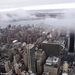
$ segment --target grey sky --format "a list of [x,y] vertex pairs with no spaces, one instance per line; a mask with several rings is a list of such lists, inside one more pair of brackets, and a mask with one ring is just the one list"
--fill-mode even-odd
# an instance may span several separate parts
[[37,5],[41,5],[42,3],[42,5],[46,4],[44,5],[48,4],[52,4],[65,3],[74,3],[75,1],[75,0],[0,0],[0,8],[5,7],[11,7],[15,6],[13,7],[18,6],[28,6]]
[[[47,5],[47,4],[59,4],[59,3],[75,3],[75,0],[0,0],[0,10],[2,8],[2,9],[5,8],[7,11],[6,6],[8,8],[10,7],[11,8],[11,7],[20,7],[20,6],[32,6],[32,5]],[[68,15],[69,17],[66,17],[64,19],[60,19],[60,20],[59,19],[52,19],[51,17],[50,19],[47,19],[44,22],[48,24],[55,25],[56,27],[57,25],[66,25],[70,27],[71,25],[75,25],[75,21],[74,20],[75,20],[75,16],[73,14],[74,18],[71,18],[70,14],[65,14],[65,15]],[[9,18],[7,18],[7,16],[3,15],[4,18],[3,18],[3,20],[9,20]],[[3,23],[3,22],[0,22],[0,25],[3,25],[4,24],[6,26],[6,23],[5,22]],[[31,23],[31,22],[28,22],[28,23]],[[73,12],[72,10],[71,12]],[[32,23],[33,24],[33,22]],[[9,23],[7,25],[9,24]],[[15,23],[13,25],[15,24]],[[1,10],[2,11],[2,10]],[[22,12],[22,11],[21,11]],[[1,15],[2,16],[2,15]],[[2,19],[2,18],[1,19]],[[34,22],[35,22],[35,21]],[[37,23],[38,23],[38,22]],[[5,24],[4,23],[5,23]],[[24,23],[23,24],[24,24]]]

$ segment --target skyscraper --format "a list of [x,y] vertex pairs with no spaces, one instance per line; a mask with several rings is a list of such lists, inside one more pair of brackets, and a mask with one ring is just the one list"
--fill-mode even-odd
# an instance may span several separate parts
[[36,72],[35,63],[35,55],[34,44],[27,44],[26,47],[28,55],[28,70],[33,72],[34,74]]

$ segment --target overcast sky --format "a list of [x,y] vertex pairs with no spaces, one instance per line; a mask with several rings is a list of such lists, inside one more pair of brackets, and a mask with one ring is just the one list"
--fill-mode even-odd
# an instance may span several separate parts
[[4,7],[8,7],[19,6],[26,6],[39,5],[44,5],[45,3],[45,5],[49,4],[53,4],[64,3],[74,3],[75,1],[75,0],[0,0],[0,8]]
[[[57,7],[59,8],[60,7],[61,8],[61,7],[64,7],[65,8],[65,7],[69,7],[69,8],[72,7],[73,8],[74,7],[75,8],[75,4],[67,5],[67,4],[65,6],[64,5],[61,6],[60,4],[62,4],[62,3],[75,3],[75,0],[0,0],[0,10],[2,12],[11,10],[11,7],[21,7],[22,6],[22,9],[28,9],[28,8],[31,8],[31,9],[36,7],[38,9],[38,8],[44,8],[45,9],[47,7],[48,8],[51,7],[52,9],[56,7],[53,5],[53,6],[46,6],[46,7],[44,7],[45,5],[47,5],[47,4],[50,5],[50,4],[59,4],[59,6],[56,6]],[[75,16],[73,14],[70,15],[70,14],[67,14],[65,13],[65,16],[67,16],[65,18],[59,20],[59,19],[52,19],[52,18],[48,19],[45,20],[45,23],[48,23],[57,26],[57,25],[66,25],[70,27],[70,26],[72,27],[71,25],[75,25],[75,21],[74,21],[75,20]],[[44,6],[41,7],[37,7],[33,5],[44,5]],[[4,16],[4,20],[9,20],[7,18],[5,15],[3,15]],[[30,7],[26,8],[24,6],[30,6]],[[6,23],[5,22],[2,22],[2,23],[5,23],[4,25],[6,26]],[[0,25],[3,25],[3,24],[1,24],[1,22],[0,22]],[[74,11],[70,11],[75,13]],[[31,22],[27,22],[31,24]],[[34,6],[34,7],[31,7],[31,6]],[[9,8],[10,7],[10,9]],[[32,23],[33,24],[33,22]],[[24,7],[24,8],[23,7]],[[14,8],[13,9],[14,9]],[[16,9],[16,8],[15,8]],[[22,11],[21,11],[22,12]],[[67,11],[68,12],[68,11]],[[20,13],[21,14],[21,13]],[[2,16],[2,15],[1,15]],[[2,19],[2,18],[1,18]],[[35,21],[34,21],[35,22]],[[38,23],[38,22],[37,22]],[[23,24],[24,24],[24,23]],[[8,24],[7,24],[8,25]]]

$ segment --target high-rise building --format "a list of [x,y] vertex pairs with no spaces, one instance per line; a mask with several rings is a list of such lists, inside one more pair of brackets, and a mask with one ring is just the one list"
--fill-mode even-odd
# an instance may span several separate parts
[[11,70],[11,66],[10,61],[6,61],[5,64],[5,71],[8,72]]
[[35,63],[35,55],[34,44],[27,44],[26,47],[28,55],[28,70],[33,72],[34,74],[36,72]]

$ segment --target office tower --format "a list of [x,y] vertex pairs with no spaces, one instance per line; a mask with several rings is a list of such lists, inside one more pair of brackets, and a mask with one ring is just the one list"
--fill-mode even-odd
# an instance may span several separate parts
[[42,50],[45,51],[45,52],[47,56],[47,57],[51,55],[52,56],[59,56],[60,54],[61,48],[60,44],[56,43],[42,43]]
[[13,58],[15,58],[13,60],[14,64],[18,63],[20,60],[20,54],[16,54]]
[[22,55],[24,60],[25,69],[27,70],[28,68],[28,60],[27,53],[24,51]]
[[27,44],[26,47],[28,55],[28,70],[33,72],[34,74],[36,72],[35,63],[35,54],[34,45],[32,44]]
[[5,64],[5,71],[8,72],[11,70],[11,66],[10,61],[6,61]]
[[70,41],[69,48],[69,52],[73,53],[74,51],[74,33],[72,31],[70,34]]

